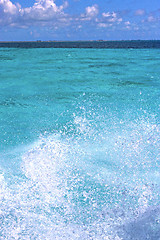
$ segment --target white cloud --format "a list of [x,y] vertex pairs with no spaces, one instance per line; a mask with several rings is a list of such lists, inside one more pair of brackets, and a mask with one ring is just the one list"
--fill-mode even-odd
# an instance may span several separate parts
[[18,3],[17,5],[13,4],[10,0],[0,0],[0,25],[7,25],[15,23],[16,20],[18,16],[19,12],[20,5]]
[[126,25],[130,25],[130,21],[126,21],[125,24]]
[[136,25],[134,28],[135,31],[138,31],[139,29],[138,25],[137,27]]
[[108,18],[109,17],[113,18],[117,18],[117,14],[115,12],[109,13],[111,12],[104,13],[106,12],[102,13],[102,16]]
[[126,28],[127,30],[131,30],[131,27],[127,25]]
[[[92,29],[99,28],[108,28],[113,30],[118,29],[125,29],[137,31],[138,29],[134,27],[132,22],[130,22],[130,18],[126,19],[129,17],[128,12],[122,12],[118,11],[114,12],[104,11],[99,14],[99,5],[95,4],[86,7],[83,14],[75,15],[66,14],[64,9],[68,7],[68,3],[67,1],[60,5],[57,5],[58,0],[35,0],[34,4],[30,7],[24,8],[18,3],[13,4],[12,0],[0,0],[0,27],[5,26],[24,28],[33,27],[29,30],[34,31],[35,28],[34,26],[44,27],[50,29],[54,31],[64,27],[70,26],[70,29],[78,29],[81,31],[86,28],[92,27]],[[137,16],[143,16],[144,14],[144,19],[137,23],[140,30],[144,26],[141,26],[151,22],[147,25],[153,26],[160,21],[159,12],[151,12],[147,14],[144,9],[139,9],[134,12],[134,18],[137,19],[136,15]],[[151,24],[154,22],[155,24]]]
[[117,16],[117,15],[114,11],[112,14],[113,19],[114,18],[118,17]]
[[106,12],[102,13],[102,17],[103,17],[105,22],[112,23],[118,23],[122,22],[123,19],[122,18],[118,18],[117,13],[115,12],[107,12],[105,13]]
[[115,12],[103,12],[102,15],[102,17],[96,21],[97,23],[97,27],[102,28],[114,28],[124,20],[122,18],[118,16],[119,14]]
[[152,16],[149,16],[148,18],[148,22],[154,22],[155,20],[156,19]]
[[25,18],[30,19],[38,21],[38,20],[42,21],[43,20],[51,20],[55,18],[56,17],[62,17],[63,14],[64,16],[63,10],[66,6],[67,8],[67,2],[66,2],[62,5],[61,6],[57,6],[53,0],[37,0],[32,7],[28,8],[25,8],[21,10],[21,16],[23,16]]
[[109,25],[108,24],[104,23],[98,23],[98,25],[97,26],[101,28],[105,28]]
[[119,23],[123,21],[123,19],[122,18],[118,18],[117,21]]
[[82,21],[89,20],[93,19],[94,18],[98,15],[99,11],[98,6],[96,3],[95,5],[89,6],[85,8],[85,13],[83,14],[81,14],[81,19]]
[[93,17],[97,16],[98,12],[99,12],[98,8],[98,4],[97,6],[96,4],[92,6],[88,6],[86,9],[86,16],[89,17]]
[[0,5],[3,12],[7,14],[8,13],[13,15],[17,13],[17,6],[12,3],[11,1],[7,0],[0,0]]
[[135,11],[135,15],[139,16],[143,16],[145,14],[145,10],[143,9],[139,9]]
[[3,22],[3,25],[9,24],[13,26],[18,25],[16,26],[29,25],[35,25],[40,22],[44,25],[48,23],[47,21],[52,21],[56,20],[57,23],[64,22],[65,22],[67,16],[63,11],[68,5],[67,1],[66,3],[65,1],[63,5],[58,6],[56,5],[54,0],[36,0],[36,1],[33,6],[26,8],[21,8],[20,4],[14,4],[9,0],[0,0],[0,14],[1,26]]
[[111,16],[110,12],[106,12],[108,13],[102,13],[102,16],[105,17],[110,17]]

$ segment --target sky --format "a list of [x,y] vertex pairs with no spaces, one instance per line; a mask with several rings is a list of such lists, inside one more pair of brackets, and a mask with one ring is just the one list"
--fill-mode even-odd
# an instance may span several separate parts
[[74,41],[77,40],[135,40],[139,39],[150,40],[160,39],[160,0],[20,0],[0,0],[0,41],[13,41],[58,40]]

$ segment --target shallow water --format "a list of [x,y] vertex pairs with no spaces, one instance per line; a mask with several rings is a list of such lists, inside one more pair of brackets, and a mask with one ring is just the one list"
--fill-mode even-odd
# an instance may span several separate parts
[[159,170],[160,156],[160,49],[40,49],[14,49],[0,48],[0,185],[0,235],[2,239],[77,239],[142,240],[146,239],[155,240],[160,239],[160,200],[159,196],[160,186],[160,174]]

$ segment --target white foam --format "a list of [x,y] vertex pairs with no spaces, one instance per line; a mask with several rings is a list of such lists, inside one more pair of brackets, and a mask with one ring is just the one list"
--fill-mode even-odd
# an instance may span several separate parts
[[77,131],[70,135],[64,133],[41,138],[27,149],[22,156],[22,168],[25,178],[16,180],[14,184],[10,186],[6,183],[4,173],[0,174],[0,199],[2,203],[0,213],[0,220],[3,224],[0,225],[0,234],[5,239],[29,239],[32,235],[34,239],[98,239],[107,239],[111,240],[120,239],[126,240],[131,239],[139,239],[139,224],[143,224],[142,229],[146,230],[148,225],[147,235],[141,234],[143,240],[148,235],[150,240],[156,239],[159,229],[155,222],[158,221],[159,207],[151,208],[152,203],[156,205],[158,201],[157,190],[154,184],[158,184],[157,179],[154,175],[158,158],[153,162],[152,152],[159,147],[159,126],[146,122],[141,121],[134,123],[125,124],[122,132],[120,128],[110,129],[108,125],[101,132],[95,131],[91,121],[88,121],[86,117],[78,117],[74,116],[74,126]]

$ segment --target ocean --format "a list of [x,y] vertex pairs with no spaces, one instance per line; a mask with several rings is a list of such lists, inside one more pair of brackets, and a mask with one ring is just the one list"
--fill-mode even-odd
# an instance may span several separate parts
[[159,47],[116,48],[53,48],[40,48],[42,47],[13,47],[4,46],[0,48],[0,207],[0,239],[10,239],[24,240],[28,239],[57,240],[104,240],[160,240],[160,234],[160,94],[160,51]]

